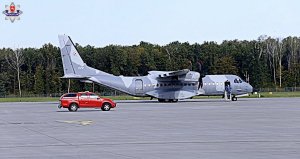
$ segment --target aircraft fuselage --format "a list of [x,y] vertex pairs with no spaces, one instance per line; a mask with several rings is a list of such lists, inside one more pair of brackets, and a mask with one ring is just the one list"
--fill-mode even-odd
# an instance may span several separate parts
[[208,75],[201,79],[199,73],[186,69],[175,71],[149,71],[147,76],[142,76],[129,77],[121,76],[116,76],[88,66],[83,61],[70,37],[60,34],[59,39],[61,54],[64,72],[64,76],[61,78],[74,79],[78,79],[82,81],[97,83],[119,91],[124,92],[133,96],[148,97],[158,98],[161,101],[176,101],[179,99],[185,99],[200,95],[223,95],[225,90],[225,81],[230,83],[232,96],[235,96],[252,92],[252,88],[251,85],[241,80],[238,76],[232,75]]

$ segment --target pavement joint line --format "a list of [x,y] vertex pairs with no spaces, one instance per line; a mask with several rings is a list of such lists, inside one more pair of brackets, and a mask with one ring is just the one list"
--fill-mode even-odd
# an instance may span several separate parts
[[90,125],[94,123],[93,122],[92,120],[57,120],[56,122],[64,123],[71,124],[78,124],[84,126]]
[[45,136],[49,138],[51,138],[55,140],[63,143],[68,145],[72,145],[72,144],[57,138],[51,136],[41,132],[28,128],[25,127],[21,125],[19,126],[21,127],[28,130],[39,134]]
[[[50,138],[54,139],[55,140],[63,143],[67,145],[64,146],[68,145],[71,146],[69,145],[73,145],[72,144],[59,139],[48,135],[38,131],[31,129],[26,127],[21,124],[16,124],[17,126],[22,127],[22,128],[36,133],[47,137]],[[2,119],[3,121],[9,124],[10,122],[7,121]],[[0,148],[2,148],[1,146]]]
[[131,142],[113,143],[94,143],[88,144],[90,143],[76,144],[72,144],[64,145],[60,144],[42,145],[28,145],[12,146],[8,146],[0,147],[0,149],[11,148],[22,148],[26,147],[30,148],[39,147],[46,147],[65,146],[71,147],[84,146],[102,146],[125,145],[158,145],[177,144],[210,144],[229,143],[300,143],[300,140],[292,141],[272,141],[254,140],[250,141],[246,140],[236,140],[232,141],[183,141],[165,142]]

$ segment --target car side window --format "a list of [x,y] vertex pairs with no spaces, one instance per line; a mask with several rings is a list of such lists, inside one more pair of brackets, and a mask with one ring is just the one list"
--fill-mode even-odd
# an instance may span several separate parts
[[90,94],[90,98],[92,99],[96,99],[100,97],[99,96],[95,94]]
[[80,97],[83,98],[88,98],[88,95],[84,93],[85,94],[81,94]]
[[68,94],[67,94],[63,97],[76,97],[78,95],[74,93],[70,93]]

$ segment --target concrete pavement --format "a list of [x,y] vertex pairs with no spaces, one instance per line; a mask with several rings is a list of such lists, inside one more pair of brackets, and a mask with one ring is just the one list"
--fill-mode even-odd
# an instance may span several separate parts
[[99,109],[80,109],[76,112],[70,112],[66,109],[59,110],[56,103],[0,103],[0,158],[80,158],[131,159],[142,158],[157,159],[165,158],[180,159],[184,158],[193,159],[205,158],[212,159],[242,159],[264,158],[281,159],[300,158],[300,98],[290,98],[248,99],[244,98],[234,102],[226,102],[221,99],[207,99],[187,100],[176,103],[159,103],[155,101],[118,101],[117,108],[105,113]]

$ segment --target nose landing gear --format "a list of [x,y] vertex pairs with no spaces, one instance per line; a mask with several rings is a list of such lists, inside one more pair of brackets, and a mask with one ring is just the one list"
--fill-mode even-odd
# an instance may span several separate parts
[[237,101],[237,97],[233,96],[232,96],[231,100],[233,101]]

